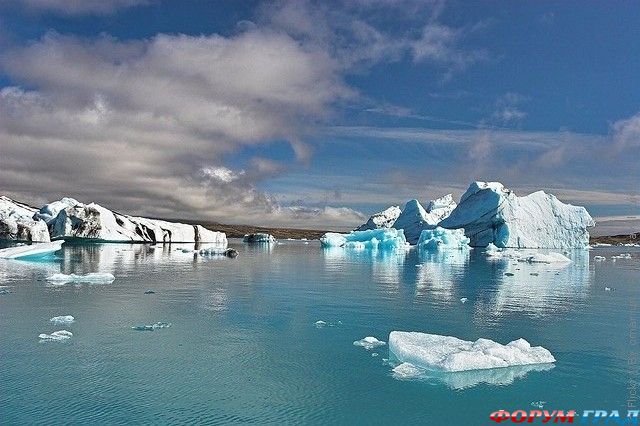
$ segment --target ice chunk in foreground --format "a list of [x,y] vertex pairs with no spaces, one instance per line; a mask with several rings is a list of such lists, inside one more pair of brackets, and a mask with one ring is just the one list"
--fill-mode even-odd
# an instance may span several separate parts
[[34,257],[45,255],[58,251],[62,248],[63,241],[53,241],[55,242],[43,243],[37,243],[0,249],[0,258],[11,259]]
[[252,234],[248,234],[244,235],[243,240],[244,243],[275,243],[275,238],[271,235],[267,233],[254,233]]
[[491,243],[499,247],[532,248],[584,248],[588,246],[589,240],[588,227],[593,227],[595,223],[585,208],[562,203],[553,195],[540,191],[521,197],[516,196],[513,192],[497,182],[473,182],[463,196],[458,205],[448,217],[440,222],[439,226],[452,229],[463,228],[470,239],[470,246],[483,247]]
[[369,336],[357,341],[352,342],[354,346],[359,346],[363,347],[367,350],[369,350],[373,349],[377,347],[386,345],[386,342],[378,340],[377,338],[370,336]]
[[391,228],[392,229],[381,229],[362,231],[353,231],[349,234],[329,233],[324,234],[320,239],[321,243],[323,247],[341,247],[357,249],[393,249],[406,247],[407,243],[403,231]]
[[397,206],[392,206],[388,208],[371,216],[368,221],[364,224],[355,229],[355,231],[361,231],[374,229],[387,228],[391,228],[401,213],[401,209]]
[[434,229],[423,230],[420,236],[418,243],[419,248],[428,250],[451,249],[460,249],[469,248],[468,242],[471,240],[465,236],[464,229],[446,229],[441,227],[437,227]]
[[107,283],[112,283],[115,279],[114,275],[107,273],[90,273],[85,275],[67,274],[58,273],[50,276],[46,278],[46,281],[51,282],[55,284],[63,284],[71,282],[98,283],[98,284]]
[[57,316],[50,319],[50,322],[57,325],[67,325],[72,323],[76,320],[73,316],[69,315],[66,315],[62,316]]
[[454,337],[414,332],[391,331],[389,338],[389,350],[399,362],[407,362],[419,368],[430,370],[449,372],[498,368],[523,365],[552,363],[556,361],[552,354],[546,349],[542,347],[532,347],[525,339],[519,339],[503,345],[488,339],[479,339],[474,342],[462,340]]
[[66,330],[59,330],[61,331],[56,331],[50,334],[42,333],[38,336],[41,340],[42,341],[62,341],[70,339],[73,335],[74,334]]

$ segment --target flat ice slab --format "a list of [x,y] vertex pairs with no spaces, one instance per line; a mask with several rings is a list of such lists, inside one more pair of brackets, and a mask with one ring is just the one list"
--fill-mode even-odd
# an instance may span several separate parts
[[85,275],[67,274],[58,273],[50,276],[46,278],[47,281],[56,284],[63,284],[71,282],[101,283],[112,283],[115,279],[114,275],[107,273],[90,273]]
[[59,330],[61,331],[56,331],[50,334],[42,333],[38,336],[41,341],[62,341],[70,339],[73,335],[72,333],[66,330]]
[[58,251],[62,248],[63,241],[53,241],[55,242],[41,243],[37,243],[29,245],[25,245],[0,249],[0,258],[9,259],[14,259],[40,256]]
[[67,325],[72,323],[76,320],[73,316],[69,315],[65,315],[61,316],[57,316],[50,319],[50,322],[57,325]]
[[414,332],[392,331],[389,336],[389,350],[397,360],[403,363],[409,363],[416,367],[435,371],[454,372],[551,363],[556,361],[552,354],[546,349],[540,346],[532,347],[525,339],[519,339],[503,345],[488,339],[479,339],[474,342],[462,340],[454,337]]
[[570,263],[572,260],[561,254],[556,252],[542,253],[528,249],[501,249],[490,243],[487,247],[485,252],[488,259],[511,259],[519,262],[534,263],[545,263],[549,264],[554,263]]
[[377,338],[370,336],[368,336],[360,340],[356,341],[353,342],[354,346],[359,346],[363,347],[367,350],[369,350],[382,346],[386,345],[386,342],[378,340]]

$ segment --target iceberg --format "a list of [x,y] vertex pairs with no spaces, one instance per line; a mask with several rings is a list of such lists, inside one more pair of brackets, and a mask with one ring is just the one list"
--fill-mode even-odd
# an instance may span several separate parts
[[200,225],[193,225],[126,215],[112,211],[94,203],[86,205],[71,198],[64,198],[59,201],[45,205],[36,216],[46,220],[49,228],[51,239],[66,239],[71,238],[86,239],[107,242],[198,243],[214,243],[226,246],[227,242],[225,233],[208,230]]
[[73,335],[74,334],[66,330],[59,330],[61,331],[56,331],[50,334],[42,333],[38,336],[41,341],[62,341],[70,339]]
[[57,325],[67,325],[72,323],[75,322],[75,318],[73,316],[69,315],[65,315],[63,316],[57,316],[50,319],[50,322]]
[[434,228],[439,221],[436,216],[433,216],[428,213],[416,199],[414,199],[407,202],[400,215],[393,225],[393,228],[403,230],[407,241],[411,244],[415,244],[418,242],[421,232],[425,229],[429,229]]
[[369,350],[382,346],[386,345],[386,342],[378,340],[377,338],[370,336],[369,336],[360,340],[354,341],[352,345],[357,346],[363,347],[367,350]]
[[19,203],[5,196],[0,196],[0,240],[6,240],[28,242],[49,242],[50,238],[46,223],[44,221],[32,218],[37,209],[25,204]]
[[488,339],[479,339],[474,342],[462,340],[454,337],[414,332],[392,331],[389,336],[389,346],[390,354],[401,363],[409,363],[418,368],[446,372],[454,372],[528,365],[552,363],[556,361],[552,354],[546,349],[540,346],[532,347],[525,339],[519,339],[503,345]]
[[41,243],[36,243],[29,245],[24,245],[0,249],[0,258],[9,259],[13,259],[34,257],[38,257],[50,254],[59,250],[62,248],[63,241],[53,241],[55,242]]
[[58,273],[50,276],[46,278],[46,281],[50,282],[57,285],[60,285],[72,282],[94,283],[97,284],[107,284],[113,282],[115,279],[114,275],[107,273],[90,273],[85,275],[67,274]]
[[151,325],[139,325],[131,327],[133,330],[138,331],[154,331],[157,329],[162,329],[171,327],[172,323],[162,322],[158,322]]
[[470,239],[465,236],[464,229],[447,229],[440,227],[436,227],[435,229],[425,230],[421,232],[418,244],[419,248],[427,250],[452,249],[462,249],[469,248]]
[[271,235],[267,233],[254,233],[252,234],[248,234],[244,235],[243,240],[244,243],[265,243],[270,244],[276,242],[275,238]]
[[324,234],[320,239],[322,247],[342,247],[354,249],[391,249],[404,248],[407,244],[403,230],[391,229],[381,229],[361,231],[353,231],[349,234],[329,233]]
[[470,245],[476,247],[484,247],[491,243],[499,247],[524,248],[584,248],[588,246],[589,240],[588,228],[596,224],[585,208],[562,203],[553,195],[540,191],[521,197],[516,196],[513,192],[497,182],[474,182],[463,195],[458,205],[449,216],[440,222],[439,226],[450,229],[465,228],[465,233],[470,239]]
[[384,228],[391,228],[401,213],[401,209],[397,206],[392,206],[382,211],[377,213],[376,213],[369,218],[367,222],[359,226],[355,231],[361,231],[377,229]]

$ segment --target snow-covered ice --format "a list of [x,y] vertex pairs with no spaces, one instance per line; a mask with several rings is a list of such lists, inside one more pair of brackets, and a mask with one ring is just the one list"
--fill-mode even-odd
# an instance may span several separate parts
[[446,229],[441,227],[437,227],[433,229],[423,230],[420,236],[418,243],[419,248],[427,250],[452,249],[462,249],[469,248],[469,238],[465,236],[464,229]]
[[419,368],[448,372],[498,368],[523,365],[552,363],[556,361],[552,354],[546,349],[540,346],[532,347],[525,339],[519,339],[503,345],[488,339],[479,339],[474,342],[462,340],[454,337],[415,332],[392,331],[389,336],[389,350],[399,362],[407,362]]
[[47,220],[51,238],[71,238],[90,239],[109,242],[141,242],[182,243],[201,242],[227,244],[226,234],[206,229],[200,225],[193,225],[119,214],[94,203],[84,204],[70,198],[63,199],[43,206],[36,216]]
[[405,248],[407,244],[403,231],[391,228],[389,229],[381,229],[361,231],[353,231],[349,234],[329,233],[324,234],[320,239],[321,243],[323,247],[342,247],[354,249],[390,249]]
[[88,283],[105,284],[113,282],[115,279],[114,275],[110,273],[89,273],[84,275],[68,274],[58,273],[50,276],[46,278],[46,281],[58,285],[60,285],[71,282],[79,282]]
[[588,246],[589,240],[588,228],[596,224],[585,208],[562,203],[553,195],[540,191],[521,197],[497,182],[473,182],[463,196],[458,205],[447,218],[440,222],[439,226],[452,229],[464,228],[472,246],[484,247],[491,243],[499,247],[530,248],[584,248]]
[[382,346],[386,345],[386,342],[378,340],[377,338],[370,336],[368,336],[364,338],[353,342],[354,347],[355,346],[359,346],[363,347],[367,350],[369,350]]
[[392,206],[380,212],[374,214],[369,218],[367,222],[359,226],[355,231],[361,231],[374,229],[387,228],[391,228],[401,213],[401,209],[397,206]]
[[65,315],[61,316],[57,316],[50,319],[50,322],[57,325],[67,325],[72,323],[76,320],[73,316],[69,315]]
[[73,335],[74,334],[66,330],[59,330],[61,331],[56,331],[50,334],[42,333],[38,336],[41,341],[62,341],[70,339]]
[[15,259],[41,256],[50,254],[59,250],[62,248],[63,241],[53,241],[55,242],[41,243],[36,243],[28,245],[24,245],[0,249],[0,258],[9,259]]
[[33,218],[36,209],[30,206],[15,201],[5,196],[0,196],[0,239],[6,240],[30,242],[49,242],[50,238],[46,223],[43,221]]
[[439,222],[449,216],[453,210],[458,206],[453,200],[452,194],[448,194],[435,200],[431,200],[427,206],[426,211]]

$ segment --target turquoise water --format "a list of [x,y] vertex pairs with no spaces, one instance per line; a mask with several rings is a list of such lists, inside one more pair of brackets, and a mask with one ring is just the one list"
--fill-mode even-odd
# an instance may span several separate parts
[[[532,409],[532,402],[544,401],[547,409],[625,409],[630,368],[629,362],[631,322],[640,320],[636,302],[640,299],[640,249],[627,247],[598,249],[568,253],[574,262],[564,267],[487,260],[481,251],[427,255],[414,250],[404,253],[322,250],[317,242],[288,242],[268,248],[230,242],[240,253],[237,258],[201,258],[169,248],[116,244],[67,246],[54,258],[36,262],[0,260],[0,283],[8,293],[0,295],[0,417],[2,424],[186,424],[254,423],[259,424],[491,424],[488,415],[498,409]],[[368,351],[352,343],[368,335],[386,341],[391,330],[420,331],[474,340],[482,336],[504,343],[520,337],[549,349],[558,360],[550,370],[500,372],[499,376],[474,373],[400,380],[393,377],[386,346]],[[70,284],[50,287],[44,278],[54,273],[110,272],[117,278],[111,284]],[[74,332],[66,342],[40,342],[37,335],[62,329]],[[132,325],[170,322],[172,327],[149,332],[133,331]],[[52,326],[49,317],[72,314],[77,321],[69,326]],[[633,258],[610,261],[611,254],[631,252]],[[606,262],[593,261],[594,255],[606,255]],[[318,329],[314,323],[320,319],[329,324]]]

